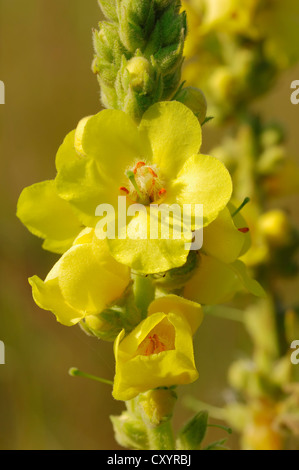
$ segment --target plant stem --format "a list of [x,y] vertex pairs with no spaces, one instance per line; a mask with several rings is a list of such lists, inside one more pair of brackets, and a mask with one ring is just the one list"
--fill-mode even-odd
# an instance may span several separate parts
[[145,317],[146,319],[148,307],[155,297],[155,289],[153,285],[152,281],[150,277],[136,274],[134,276],[134,291],[136,306],[140,309],[143,320]]

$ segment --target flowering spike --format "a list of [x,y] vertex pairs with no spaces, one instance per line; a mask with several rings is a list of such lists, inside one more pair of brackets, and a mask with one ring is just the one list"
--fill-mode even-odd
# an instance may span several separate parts
[[181,11],[181,2],[177,0],[169,0],[165,1],[157,0],[127,0],[117,1],[99,0],[101,8],[108,21],[100,23],[100,31],[94,31],[94,41],[95,57],[93,63],[93,70],[97,75],[101,87],[102,103],[109,108],[120,109],[131,115],[136,121],[140,120],[145,111],[154,103],[161,100],[170,99],[176,91],[180,83],[184,44],[187,30],[185,13]]

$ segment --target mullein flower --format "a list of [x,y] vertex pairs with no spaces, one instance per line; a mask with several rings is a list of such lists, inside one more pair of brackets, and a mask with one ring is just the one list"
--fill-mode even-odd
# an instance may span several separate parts
[[130,271],[127,267],[116,262],[109,252],[106,241],[98,240],[94,235],[94,231],[86,228],[76,239],[72,246],[59,260],[54,266],[44,281],[35,275],[29,279],[32,288],[34,300],[39,307],[53,312],[60,323],[67,326],[75,325],[85,318],[92,317],[98,314],[118,301],[125,293],[130,283]]
[[139,394],[158,387],[170,387],[175,385],[191,383],[199,377],[195,366],[192,337],[201,323],[203,315],[200,305],[173,295],[154,300],[150,305],[147,316],[127,337],[123,331],[116,340],[114,349],[116,362],[116,372],[114,382],[113,395],[116,400],[130,400]]
[[209,226],[203,229],[203,247],[194,255],[197,259],[190,259],[190,268],[181,279],[180,270],[169,271],[157,284],[163,289],[182,289],[182,295],[188,299],[206,305],[214,305],[230,301],[237,292],[245,290],[256,296],[265,296],[264,291],[257,281],[252,279],[245,265],[241,260],[251,246],[250,229],[243,216],[239,213],[232,217],[231,212],[235,213],[235,206],[230,203]]
[[[145,113],[139,126],[126,114],[117,110],[105,110],[94,116],[80,122],[76,131],[68,136],[58,153],[56,186],[59,196],[70,203],[85,226],[95,227],[100,219],[95,215],[97,206],[104,203],[112,206],[118,219],[119,196],[126,196],[126,206],[124,210],[137,203],[144,206],[145,212],[141,211],[124,226],[118,238],[107,240],[110,250],[115,259],[137,271],[148,274],[162,272],[183,265],[187,258],[186,239],[190,243],[191,232],[184,238],[182,221],[176,229],[180,235],[177,239],[151,239],[145,228],[151,223],[150,216],[150,209],[158,211],[162,204],[169,206],[176,204],[185,212],[188,207],[192,231],[209,225],[225,207],[231,198],[232,186],[230,175],[222,163],[213,157],[198,154],[201,144],[201,127],[193,112],[179,102],[162,102],[154,105]],[[195,217],[195,204],[203,204],[203,222],[198,227]]]

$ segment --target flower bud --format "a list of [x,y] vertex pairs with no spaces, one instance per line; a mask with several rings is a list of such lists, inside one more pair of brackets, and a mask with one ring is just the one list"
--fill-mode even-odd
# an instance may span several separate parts
[[151,65],[149,61],[144,57],[140,56],[141,57],[134,57],[128,61],[126,68],[130,75],[130,83],[133,88],[137,91],[142,91],[144,88],[146,83],[149,81],[151,73]]
[[269,175],[277,173],[284,162],[286,157],[286,152],[284,146],[273,146],[266,149],[261,156],[258,162],[257,166],[257,170],[259,174],[264,175]]
[[201,124],[204,122],[207,114],[207,102],[205,97],[203,93],[200,89],[193,87],[188,87],[183,89],[176,95],[175,99],[180,102],[181,102],[194,112],[198,119]]
[[137,399],[141,410],[144,422],[148,423],[152,426],[158,426],[162,424],[162,423],[171,419],[173,414],[173,410],[177,399],[176,393],[171,389],[158,389],[154,390],[151,390],[145,393],[139,395]]
[[288,245],[291,242],[292,230],[290,222],[287,216],[283,211],[279,210],[272,210],[262,215],[259,220],[259,227],[262,233],[265,237],[271,246],[276,247],[280,247]]
[[186,450],[198,450],[200,445],[204,438],[207,430],[208,422],[208,411],[202,411],[192,418],[183,428],[180,432],[177,444],[179,449]]
[[115,438],[119,445],[126,448],[140,450],[145,450],[149,449],[149,445],[147,431],[144,424],[141,420],[136,419],[136,417],[128,412],[124,412],[119,416],[110,416],[115,434]]

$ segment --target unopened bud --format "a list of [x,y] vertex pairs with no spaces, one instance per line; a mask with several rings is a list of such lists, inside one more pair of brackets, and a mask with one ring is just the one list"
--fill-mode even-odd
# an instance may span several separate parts
[[270,244],[275,247],[279,247],[288,245],[291,242],[292,230],[290,222],[286,214],[281,210],[272,210],[262,215],[259,220],[259,227],[262,233]]
[[176,393],[171,389],[154,389],[156,390],[151,390],[138,396],[138,402],[140,407],[144,422],[149,424],[154,427],[159,426],[163,423],[170,420],[173,414],[173,410],[177,399]]
[[133,88],[137,91],[142,91],[151,74],[151,64],[146,58],[142,57],[134,57],[130,59],[126,67],[130,75],[130,83]]

